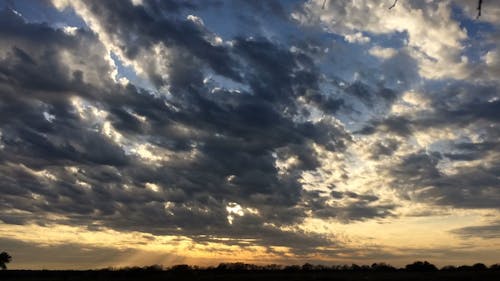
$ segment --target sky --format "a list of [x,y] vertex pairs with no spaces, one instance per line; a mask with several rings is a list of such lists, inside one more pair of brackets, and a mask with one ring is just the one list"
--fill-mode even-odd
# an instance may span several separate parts
[[500,83],[500,1],[483,0],[482,15],[477,19],[476,0],[401,0],[390,10],[393,0],[312,1],[132,0],[112,1],[90,0],[0,0],[0,251],[7,251],[13,258],[10,268],[77,269],[186,263],[205,266],[238,261],[259,264],[338,264],[386,262],[399,267],[417,260],[427,260],[439,266],[500,262]]

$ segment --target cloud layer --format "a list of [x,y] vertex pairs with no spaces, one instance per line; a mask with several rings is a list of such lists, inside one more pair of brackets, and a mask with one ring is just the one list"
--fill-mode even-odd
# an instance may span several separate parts
[[[256,246],[275,254],[278,248],[295,257],[336,258],[349,253],[352,259],[363,257],[356,249],[365,239],[322,227],[310,228],[310,220],[342,226],[406,220],[404,218],[448,216],[450,223],[465,212],[476,216],[462,225],[443,225],[442,232],[461,237],[473,236],[496,239],[497,224],[477,226],[477,220],[497,220],[500,203],[500,143],[497,51],[498,21],[489,15],[474,23],[469,5],[458,1],[403,1],[390,11],[381,1],[325,1],[295,2],[202,1],[198,2],[156,1],[55,1],[36,4],[61,18],[40,21],[22,2],[18,7],[6,6],[0,16],[0,220],[7,226],[53,226],[85,227],[90,231],[139,232],[156,236],[182,237],[202,246],[217,243],[245,248]],[[498,10],[494,3],[484,7],[484,14]],[[388,248],[384,248],[390,256],[398,256]]]

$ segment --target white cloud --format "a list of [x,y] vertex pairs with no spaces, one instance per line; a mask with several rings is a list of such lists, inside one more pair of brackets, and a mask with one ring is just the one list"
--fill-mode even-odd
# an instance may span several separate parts
[[187,19],[200,26],[204,26],[204,22],[203,21],[200,17],[193,15],[189,15],[188,14]]
[[69,35],[74,35],[72,36],[76,35],[77,30],[78,32],[78,27],[70,26],[65,26],[62,28],[63,32],[64,32]]
[[344,36],[345,40],[350,43],[356,43],[365,44],[369,42],[370,42],[370,38],[365,36],[360,32],[357,32],[353,34],[348,34]]
[[459,23],[452,18],[450,1],[404,1],[400,1],[396,7],[390,10],[386,1],[365,0],[355,1],[328,1],[322,10],[323,0],[308,1],[303,7],[303,11],[293,13],[292,17],[304,25],[320,25],[327,31],[345,36],[351,36],[352,32],[366,32],[379,35],[389,35],[398,32],[405,32],[408,37],[407,45],[402,48],[409,48],[409,53],[418,63],[420,75],[429,79],[452,78],[460,79],[466,77],[469,73],[467,60],[462,59],[463,45],[461,41],[467,38],[466,30],[460,27]]
[[370,54],[381,59],[387,59],[392,57],[397,54],[397,50],[393,48],[384,48],[379,46],[375,46],[371,48],[370,47],[369,52]]

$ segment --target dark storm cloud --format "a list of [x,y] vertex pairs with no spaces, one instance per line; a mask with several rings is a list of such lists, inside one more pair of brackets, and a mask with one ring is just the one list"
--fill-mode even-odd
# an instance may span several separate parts
[[[494,98],[498,95],[498,90],[495,86],[458,83],[441,87],[434,95],[428,95],[431,109],[422,110],[414,114],[407,114],[400,116],[391,115],[381,120],[372,121],[357,133],[369,135],[376,133],[387,133],[403,137],[411,142],[414,132],[425,133],[426,130],[433,129],[459,130],[465,127],[472,132],[477,132],[482,140],[474,142],[467,138],[444,142],[439,150],[431,148],[426,152],[422,151],[401,157],[399,164],[391,168],[391,173],[394,178],[393,185],[404,197],[411,193],[412,197],[442,205],[449,205],[460,208],[498,208],[500,192],[498,182],[499,163],[498,159],[499,133],[497,126],[500,109],[498,99]],[[451,174],[443,173],[439,164],[450,160],[452,165],[459,161],[470,161],[484,159],[481,163],[468,167],[461,167]],[[389,155],[398,147],[397,143],[384,145],[379,143],[372,152],[372,158],[377,159],[383,155]]]
[[492,223],[488,225],[474,226],[465,227],[452,230],[451,233],[458,235],[465,238],[478,238],[491,239],[500,238],[500,224],[498,221]]
[[459,82],[441,87],[437,90],[431,91],[432,95],[428,95],[431,99],[432,107],[436,109],[435,115],[427,116],[430,118],[422,118],[425,120],[431,120],[436,119],[435,123],[440,120],[441,124],[452,123],[463,125],[478,121],[498,121],[500,117],[498,113],[499,102],[498,99],[498,85],[486,83],[484,84],[475,84],[464,82]]
[[456,106],[452,106],[440,104],[434,104],[435,108],[438,110],[435,115],[431,115],[423,118],[416,122],[419,127],[428,127],[432,126],[439,127],[443,127],[452,125],[461,126],[467,126],[478,122],[497,123],[500,119],[500,101],[496,100],[495,101],[481,100],[474,100],[470,101],[466,101]]
[[356,133],[368,135],[373,134],[376,132],[392,133],[400,136],[407,137],[412,134],[412,122],[408,118],[400,116],[390,116],[380,121],[376,120],[372,121],[370,125],[366,126]]
[[[304,192],[304,204],[313,212],[316,217],[323,218],[334,218],[342,222],[359,221],[374,218],[386,217],[392,215],[392,210],[397,206],[393,204],[384,204],[377,202],[380,199],[376,196],[367,194],[359,194],[352,192],[340,192],[334,191],[331,193],[331,197],[322,195],[318,192],[311,191],[313,192]],[[333,199],[334,203],[327,203],[328,199]]]
[[[257,244],[266,246],[276,246],[290,247],[291,252],[298,255],[307,254],[314,250],[317,247],[324,247],[341,246],[337,243],[332,241],[333,237],[317,234],[304,232],[300,230],[290,231],[280,230],[270,226],[266,226],[260,227],[258,232],[255,232],[255,222],[251,222],[254,219],[246,217],[239,221],[232,229],[230,233],[230,237],[238,239],[230,240],[226,243],[234,245],[238,245],[243,247],[248,246],[248,240],[252,241],[251,246]],[[195,236],[194,240],[200,243],[215,242],[220,242],[220,237],[227,237],[228,233],[226,232],[220,232],[213,236],[203,235]],[[268,247],[268,252],[273,250],[269,247]]]
[[391,172],[394,177],[393,187],[397,189],[403,194],[411,193],[416,199],[426,201],[441,205],[448,205],[460,208],[497,208],[499,203],[498,172],[500,167],[498,162],[464,168],[458,168],[457,172],[450,175],[442,173],[437,166],[442,156],[438,153],[433,153],[419,152],[405,157],[400,164],[395,167]]
[[498,95],[498,87],[494,85],[479,85],[463,82],[440,86],[436,86],[437,89],[428,89],[429,93],[424,96],[430,103],[430,109],[421,110],[414,114],[390,115],[382,119],[375,119],[371,121],[361,130],[357,133],[364,134],[371,134],[378,132],[393,133],[405,137],[411,136],[414,131],[421,131],[433,128],[462,128],[465,126],[472,126],[473,129],[485,129],[489,131],[485,137],[494,139],[499,134],[487,127],[494,127],[496,123],[500,120],[500,102],[497,97]]
[[344,100],[340,99],[330,98],[318,93],[312,93],[310,94],[306,94],[305,97],[306,100],[321,109],[325,112],[330,113],[334,113],[338,111],[343,105],[344,107]]
[[[185,65],[181,64],[175,65],[178,67],[182,66],[186,67],[191,63],[195,62],[191,60],[191,56],[202,61],[217,73],[237,81],[241,79],[240,75],[235,69],[239,64],[229,55],[225,47],[211,45],[204,37],[208,31],[191,21],[172,18],[166,18],[161,15],[148,13],[147,6],[135,5],[128,1],[86,1],[85,3],[102,26],[105,32],[116,36],[122,40],[121,48],[130,59],[134,59],[141,49],[148,48],[154,44],[161,42],[170,47],[176,47],[182,50],[180,57],[187,60]],[[150,77],[158,85],[163,85],[164,81],[154,73],[149,73]],[[159,5],[155,8],[166,8],[151,0],[149,5]],[[184,52],[188,53],[186,58],[182,56]],[[182,83],[179,88],[188,86]],[[195,66],[189,70],[196,70]],[[167,8],[166,12],[170,12]]]
[[[29,24],[10,11],[3,11],[0,43],[8,55],[3,57],[0,66],[1,119],[0,182],[2,189],[0,210],[20,210],[20,213],[2,212],[0,220],[10,224],[42,224],[57,223],[139,231],[156,234],[185,235],[201,242],[209,237],[254,238],[258,244],[265,246],[280,245],[293,247],[296,252],[307,252],[318,246],[330,244],[329,238],[293,231],[284,231],[279,227],[301,222],[306,216],[306,209],[302,206],[300,178],[301,171],[315,169],[320,164],[311,145],[315,143],[329,150],[342,151],[351,137],[341,128],[326,119],[316,123],[294,121],[296,98],[305,94],[308,89],[318,90],[318,74],[309,58],[303,54],[291,52],[285,47],[265,39],[236,38],[232,48],[213,46],[204,39],[209,32],[189,21],[164,18],[143,8],[124,2],[86,2],[108,32],[124,41],[123,49],[131,59],[157,42],[163,42],[179,56],[172,60],[169,80],[159,79],[157,85],[170,84],[173,97],[169,98],[155,95],[131,85],[121,86],[108,78],[111,68],[102,58],[107,55],[105,48],[90,31],[78,30],[74,36],[41,24]],[[159,166],[145,162],[103,133],[103,121],[92,115],[88,105],[107,112],[106,118],[122,136],[135,142],[148,142],[171,151],[170,159]],[[208,67],[215,73],[247,85],[250,92],[238,94],[227,91],[214,96],[202,82],[203,74],[200,66]],[[275,165],[276,157],[286,158],[296,156],[300,162],[287,175],[280,175]],[[377,216],[367,207],[355,203],[349,211],[343,211],[342,219]],[[258,211],[240,216],[234,215],[233,224],[229,224],[227,206],[233,202]],[[83,102],[79,113],[74,104],[76,96]],[[334,112],[338,105],[327,103],[325,107]],[[147,73],[151,78],[160,77],[154,69]],[[126,34],[136,34],[138,39],[132,42]],[[62,215],[65,219],[49,218],[50,214]],[[151,183],[158,186],[158,191],[150,190]],[[311,98],[316,103],[322,103],[318,98]],[[140,122],[136,115],[146,118]],[[196,155],[191,160],[186,154]]]
[[477,160],[482,158],[486,156],[493,151],[499,151],[500,147],[500,142],[487,141],[480,143],[458,143],[453,145],[454,152],[449,153],[445,153],[444,156],[450,158],[451,160],[470,161]]
[[334,218],[340,221],[345,223],[355,221],[361,221],[374,218],[381,218],[389,216],[392,214],[392,210],[397,206],[393,205],[369,205],[364,202],[357,202],[351,203],[345,207],[328,207],[314,211],[316,217],[323,218]]
[[396,151],[400,144],[398,140],[392,139],[385,139],[381,141],[375,144],[375,145],[372,149],[372,154],[371,158],[376,160],[380,158],[382,156],[391,156]]
[[[399,84],[407,86],[407,85],[411,85],[417,80],[419,76],[418,71],[418,65],[415,59],[410,56],[406,51],[400,51],[396,54],[388,59],[384,60],[380,67],[385,77],[390,77],[390,82],[389,79],[384,78],[385,82],[388,83],[394,81]],[[390,98],[392,95],[386,95],[386,98]]]

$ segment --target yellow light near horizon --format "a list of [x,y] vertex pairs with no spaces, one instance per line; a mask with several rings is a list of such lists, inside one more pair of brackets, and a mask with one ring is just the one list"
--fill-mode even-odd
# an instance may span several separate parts
[[[116,267],[131,266],[139,266],[155,264],[162,264],[166,266],[181,263],[195,264],[204,266],[211,265],[216,265],[221,262],[234,262],[241,261],[261,264],[269,263],[288,255],[288,249],[284,247],[279,248],[280,257],[275,253],[269,253],[264,246],[252,245],[252,241],[247,241],[246,246],[224,244],[229,238],[212,239],[219,242],[207,242],[199,243],[192,239],[184,236],[166,235],[156,236],[151,234],[133,231],[127,232],[121,232],[105,228],[95,231],[82,227],[62,225],[49,225],[45,226],[35,225],[14,225],[0,224],[0,232],[6,237],[41,247],[47,247],[71,244],[78,245],[83,249],[87,247],[108,249],[109,248],[123,251],[132,249],[134,253],[121,260],[115,260],[105,264],[96,264],[95,269],[110,266]],[[67,268],[62,265],[55,268]],[[43,263],[43,256],[39,260]]]

